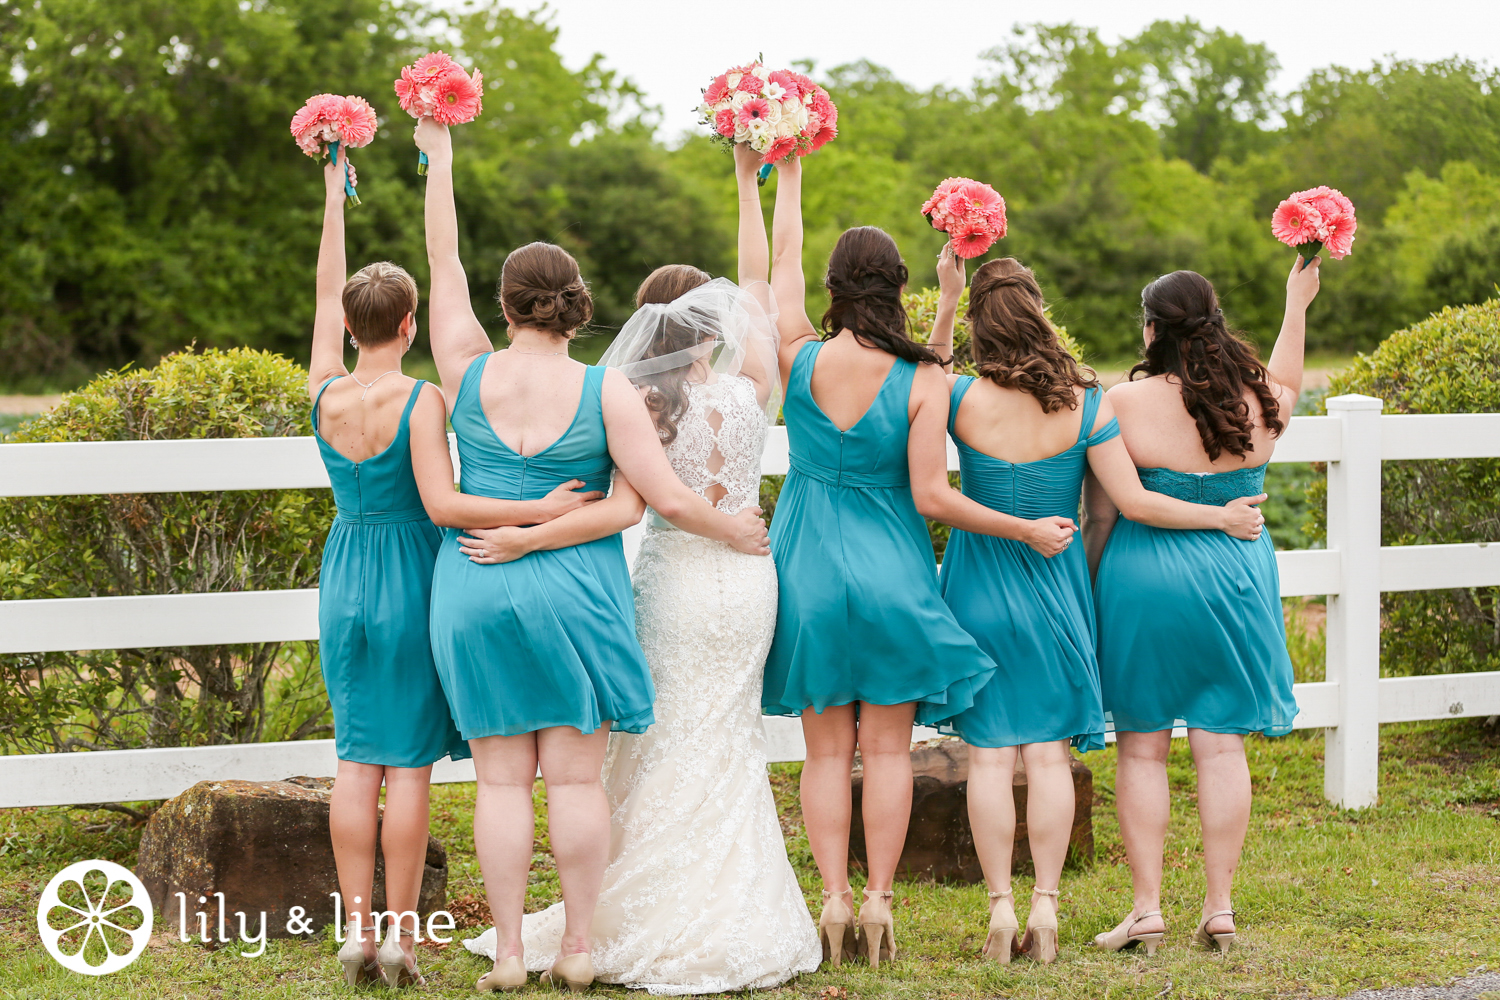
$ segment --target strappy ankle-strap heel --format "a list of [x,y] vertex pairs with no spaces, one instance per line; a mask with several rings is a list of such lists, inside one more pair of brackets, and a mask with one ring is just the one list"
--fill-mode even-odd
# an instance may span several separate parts
[[823,890],[823,905],[818,927],[824,961],[830,961],[835,968],[839,967],[846,958],[851,959],[855,956],[857,945],[852,900],[852,888],[833,893]]
[[1161,910],[1153,910],[1136,917],[1128,917],[1111,931],[1097,935],[1094,939],[1095,946],[1110,951],[1127,951],[1141,945],[1145,947],[1148,957],[1153,956],[1164,940],[1165,931],[1136,934],[1132,933],[1134,926],[1149,918],[1162,916]]
[[383,982],[377,960],[365,960],[362,944],[356,939],[355,934],[351,931],[337,954],[337,958],[343,970],[346,985],[353,987],[381,983]]
[[[991,908],[987,936],[982,952],[984,958],[1002,964],[1009,964],[1017,950],[1017,940],[1020,929],[1012,906],[1007,917],[1002,906],[998,902]],[[1014,899],[1010,888],[997,892],[990,892],[986,895],[991,900]]]
[[1050,919],[1041,922],[1037,918],[1034,904],[1028,918],[1026,930],[1020,952],[1030,958],[1043,964],[1051,964],[1057,957],[1058,927],[1055,902],[1060,896],[1060,890],[1033,888],[1033,894],[1054,899],[1054,911]]
[[513,955],[495,964],[493,968],[479,979],[476,984],[476,992],[508,992],[522,989],[527,983],[527,973],[520,957]]
[[1209,933],[1206,926],[1213,920],[1222,916],[1228,916],[1232,922],[1236,912],[1231,909],[1218,911],[1205,916],[1195,930],[1192,938],[1193,942],[1211,950],[1217,947],[1220,953],[1227,953],[1235,943],[1237,930],[1223,933]]
[[[877,969],[882,961],[895,961],[897,948],[894,938],[893,919],[890,904],[894,897],[893,890],[873,890],[864,889],[863,894],[864,899],[859,913],[860,931],[859,949],[867,956],[872,969]],[[872,899],[883,899],[887,905],[884,913],[866,914]]]
[[397,923],[389,931],[378,949],[377,958],[387,986],[394,988],[425,985],[425,980],[418,969],[414,955],[411,965],[407,965],[406,956],[400,945],[401,938],[413,936]]

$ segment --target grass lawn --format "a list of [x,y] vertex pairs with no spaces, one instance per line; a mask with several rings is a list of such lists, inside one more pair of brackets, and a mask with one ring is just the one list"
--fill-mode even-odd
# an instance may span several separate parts
[[[1176,741],[1171,759],[1174,799],[1164,903],[1170,926],[1167,947],[1153,959],[1096,953],[1086,944],[1129,910],[1129,880],[1112,811],[1113,749],[1087,757],[1095,773],[1097,862],[1092,869],[1064,873],[1060,961],[1048,969],[1020,961],[1005,969],[976,959],[985,928],[983,887],[898,882],[898,962],[873,973],[863,964],[804,977],[776,992],[832,1000],[854,997],[1262,997],[1343,995],[1358,988],[1441,981],[1500,961],[1500,729],[1473,719],[1384,727],[1382,803],[1362,813],[1341,812],[1322,801],[1321,734],[1307,733],[1249,743],[1257,799],[1236,900],[1242,945],[1226,959],[1187,947],[1202,890],[1200,845],[1193,813],[1192,773],[1185,741]],[[37,942],[33,923],[36,901],[45,882],[67,862],[96,856],[132,865],[139,832],[117,813],[38,809],[0,812],[0,998],[108,997],[112,1000],[166,1000],[170,998],[319,997],[344,995],[330,940],[273,943],[259,959],[240,958],[233,947],[214,953],[161,936],[129,970],[91,981],[54,965]],[[484,919],[470,827],[473,786],[438,786],[434,796],[434,824],[450,855],[450,908],[474,921]],[[456,944],[420,949],[431,996],[468,996],[485,965]],[[811,902],[819,890],[796,807],[797,765],[776,765],[773,775],[793,858]],[[527,907],[545,906],[558,895],[541,819]],[[1030,877],[1017,877],[1017,896],[1025,900]]]

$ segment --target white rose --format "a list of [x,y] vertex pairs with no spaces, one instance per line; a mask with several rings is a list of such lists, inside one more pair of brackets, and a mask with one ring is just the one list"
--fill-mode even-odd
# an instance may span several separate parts
[[745,103],[752,99],[753,95],[745,92],[735,92],[728,103],[737,112],[742,108]]
[[750,72],[761,80],[764,81],[768,80],[771,72],[765,65],[757,65],[751,68]]
[[774,127],[779,124],[783,117],[782,111],[779,103],[772,101],[767,103],[767,110],[764,116],[764,119],[768,126]]
[[783,117],[780,122],[776,125],[776,134],[778,138],[790,138],[794,136],[798,133],[799,129],[792,117]]
[[737,121],[733,138],[735,142],[740,143],[749,141],[750,137],[749,130],[742,124]]
[[729,72],[726,77],[726,83],[728,88],[732,90],[737,87],[739,82],[743,75],[741,72]]
[[781,101],[782,110],[784,114],[794,115],[800,111],[802,107],[801,102],[794,96],[784,96]]

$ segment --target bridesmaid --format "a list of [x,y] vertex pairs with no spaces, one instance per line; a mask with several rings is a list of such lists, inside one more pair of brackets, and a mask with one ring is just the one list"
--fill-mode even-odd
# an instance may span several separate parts
[[[1075,814],[1069,745],[1085,751],[1104,748],[1104,725],[1095,655],[1094,609],[1084,553],[1070,546],[1050,558],[1019,542],[956,530],[949,539],[940,575],[941,592],[960,623],[1001,666],[977,694],[973,706],[940,726],[969,743],[968,806],[975,844],[991,893],[990,928],[983,953],[994,961],[1009,963],[1019,928],[1011,899],[1011,865],[1015,828],[1013,777],[1018,752],[1027,773],[1027,829],[1037,877],[1025,936],[1018,951],[1046,964],[1056,958],[1058,888]],[[988,261],[975,274],[969,301],[970,353],[980,377],[952,376],[948,427],[960,454],[963,494],[992,509],[1027,518],[1077,515],[1086,469],[1130,519],[1159,526],[1223,531],[1248,540],[1259,536],[1263,519],[1253,505],[1265,497],[1244,498],[1224,507],[1181,502],[1143,489],[1125,450],[1112,409],[1096,378],[1071,357],[1045,314],[1043,295],[1033,273],[1012,258]],[[931,346],[940,353],[951,352],[953,323],[964,280],[962,263],[946,247],[937,265],[941,291]]]
[[771,537],[781,588],[776,634],[766,667],[762,704],[767,714],[801,715],[807,749],[800,794],[809,840],[825,888],[820,930],[826,955],[837,965],[855,948],[854,919],[847,865],[851,806],[850,769],[857,748],[864,764],[863,812],[869,868],[860,914],[860,947],[873,966],[895,956],[891,888],[909,821],[912,784],[909,749],[917,702],[947,716],[967,708],[996,665],[956,623],[940,596],[924,515],[968,530],[1020,539],[1048,555],[1063,550],[1075,530],[1070,518],[1019,519],[981,506],[948,486],[944,437],[949,397],[939,355],[909,338],[900,297],[908,272],[891,237],[868,226],[845,231],[832,252],[825,281],[831,299],[820,338],[799,303],[805,302],[800,159],[789,158],[780,164],[773,232],[772,290],[782,309],[778,320],[791,467],[779,499]]
[[[394,263],[370,264],[345,283],[343,163],[325,165],[325,211],[317,274],[317,295],[309,382],[313,428],[339,510],[325,543],[319,585],[320,662],[334,717],[338,765],[330,808],[330,826],[342,899],[349,916],[348,937],[338,956],[350,986],[385,979],[395,986],[420,981],[411,945],[428,837],[428,795],[431,764],[442,757],[468,758],[468,750],[452,723],[431,655],[427,615],[433,563],[441,536],[433,522],[478,527],[549,520],[599,495],[559,491],[527,504],[455,495],[439,391],[401,373],[401,359],[415,338],[416,284]],[[377,834],[384,854],[387,907],[393,918],[377,956],[372,900]],[[342,341],[346,331],[360,356],[352,374],[343,364]],[[378,800],[382,782],[387,792],[383,823]]]
[[[518,989],[526,983],[520,931],[533,839],[533,784],[539,768],[546,786],[550,835],[566,908],[561,952],[541,981],[580,990],[595,979],[589,949],[590,930],[609,850],[609,811],[600,775],[610,729],[639,734],[652,724],[653,687],[635,632],[632,591],[619,532],[642,519],[645,499],[663,517],[682,529],[722,541],[751,554],[769,554],[758,507],[729,516],[705,504],[674,475],[644,402],[624,374],[568,359],[570,339],[592,315],[592,303],[573,258],[559,247],[537,242],[511,252],[503,267],[498,293],[512,345],[496,353],[474,314],[458,249],[449,130],[424,117],[415,138],[429,159],[426,204],[434,357],[445,384],[459,386],[450,412],[462,458],[463,492],[496,497],[538,496],[573,478],[603,490],[618,465],[611,496],[569,518],[574,537],[563,545],[539,527],[535,551],[506,563],[471,561],[482,550],[450,529],[439,550],[433,581],[432,634],[434,654],[453,717],[473,753],[478,779],[474,839],[496,930],[495,967],[477,983],[481,991]],[[580,522],[594,526],[583,543],[576,542]]]
[[[1116,518],[1115,506],[1095,488],[1086,495],[1086,548],[1095,562],[1102,703],[1119,737],[1117,810],[1134,886],[1134,907],[1116,928],[1095,938],[1100,947],[1116,950],[1163,937],[1160,896],[1169,796],[1166,762],[1172,728],[1185,725],[1197,772],[1197,799],[1204,847],[1206,894],[1193,942],[1225,951],[1236,937],[1230,890],[1248,826],[1252,790],[1244,750],[1244,734],[1286,735],[1296,714],[1273,545],[1268,533],[1247,544],[1215,532],[1166,530]],[[1319,259],[1303,264],[1300,256],[1288,280],[1285,317],[1268,366],[1261,365],[1253,348],[1229,330],[1210,282],[1192,271],[1178,271],[1155,280],[1143,290],[1145,357],[1108,395],[1116,410],[1125,446],[1147,490],[1211,504],[1262,491],[1265,467],[1297,399],[1302,381],[1306,309],[1319,291]]]

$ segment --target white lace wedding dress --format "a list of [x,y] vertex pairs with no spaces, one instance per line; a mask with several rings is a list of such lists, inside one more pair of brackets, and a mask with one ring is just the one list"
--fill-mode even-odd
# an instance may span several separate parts
[[[739,553],[725,544],[674,529],[653,514],[633,570],[638,633],[656,685],[655,723],[644,735],[612,734],[603,781],[611,809],[611,853],[593,926],[592,959],[599,980],[641,988],[658,995],[699,994],[775,986],[820,964],[821,946],[787,854],[768,778],[760,704],[762,675],[776,620],[777,580],[772,559]],[[729,514],[757,504],[766,421],[751,382],[739,376],[722,376],[712,384],[688,384],[688,406],[667,456],[680,479],[702,496],[718,485],[728,492],[715,505]],[[524,962],[530,971],[546,970],[557,956],[563,928],[562,903],[523,918]],[[492,928],[467,947],[493,959],[495,935]]]

